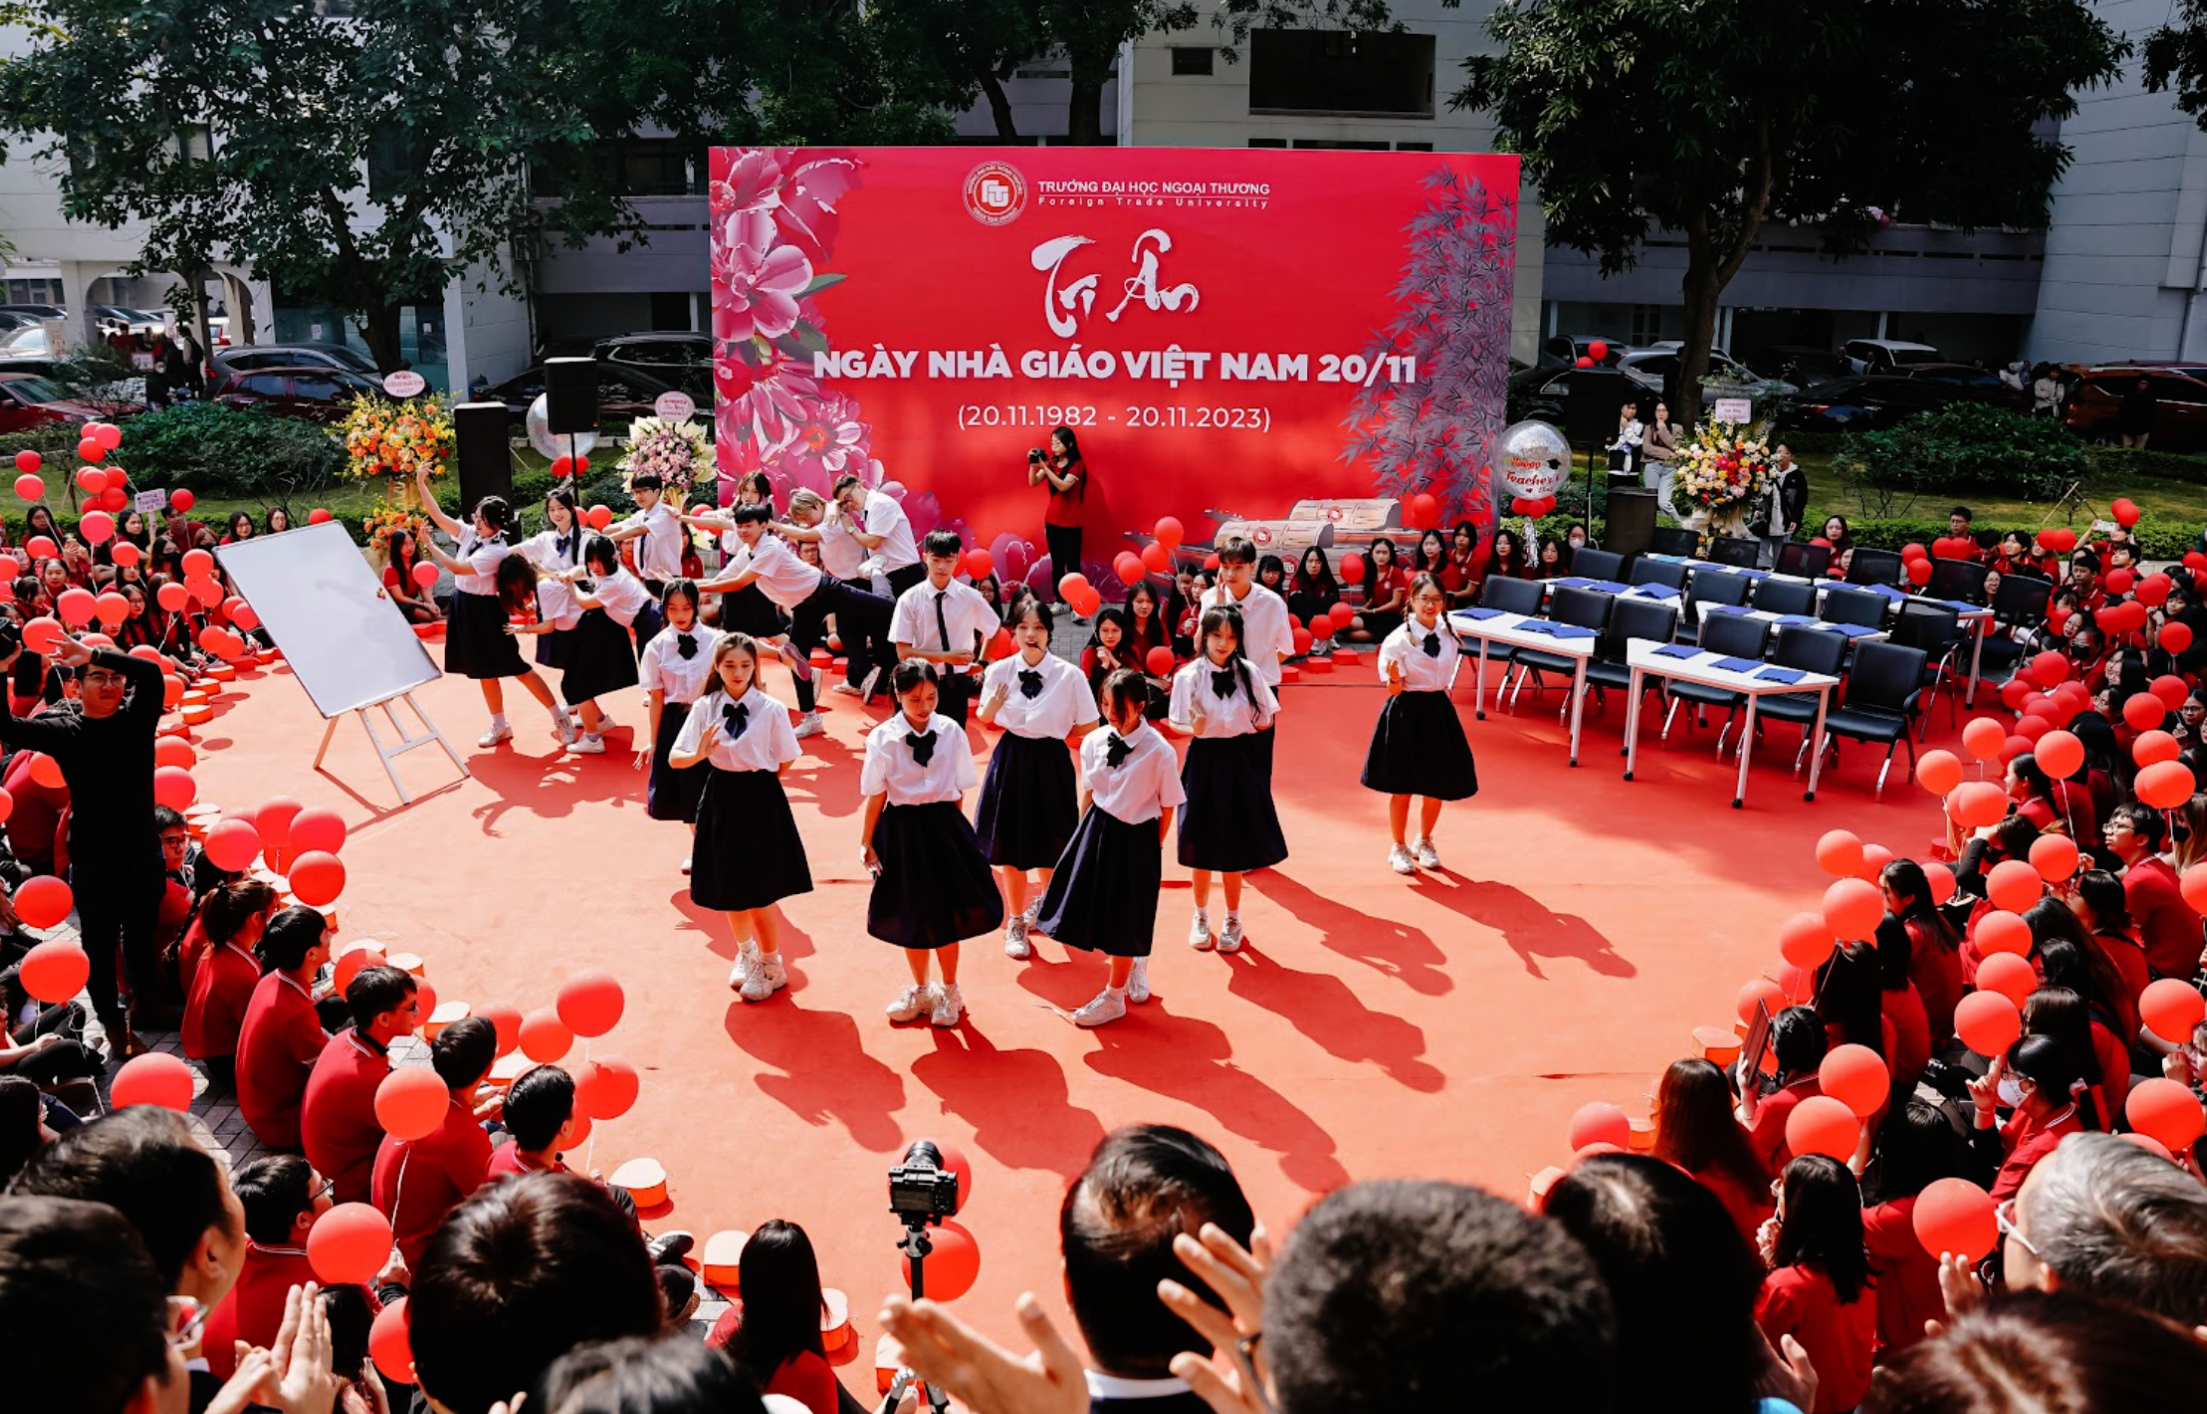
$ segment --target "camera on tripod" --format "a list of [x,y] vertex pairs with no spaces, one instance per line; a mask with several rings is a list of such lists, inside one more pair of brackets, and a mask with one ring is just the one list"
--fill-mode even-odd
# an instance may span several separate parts
[[890,1209],[909,1229],[939,1223],[957,1212],[960,1201],[958,1175],[946,1167],[942,1151],[929,1139],[914,1140],[889,1171]]

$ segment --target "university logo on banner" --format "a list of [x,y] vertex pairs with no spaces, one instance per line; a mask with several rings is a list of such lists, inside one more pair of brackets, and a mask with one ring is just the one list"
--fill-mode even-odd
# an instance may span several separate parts
[[1026,182],[1019,170],[1006,162],[992,160],[975,167],[966,177],[963,190],[966,206],[976,220],[987,226],[1003,226],[1019,216],[1026,202]]

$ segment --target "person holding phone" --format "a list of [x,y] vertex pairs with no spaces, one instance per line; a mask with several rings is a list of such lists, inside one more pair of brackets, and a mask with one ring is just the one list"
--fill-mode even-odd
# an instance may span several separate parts
[[1049,496],[1043,521],[1050,564],[1053,595],[1056,581],[1081,569],[1082,528],[1088,477],[1074,431],[1062,425],[1051,432],[1046,453],[1041,447],[1028,450],[1028,477],[1030,486],[1047,483]]

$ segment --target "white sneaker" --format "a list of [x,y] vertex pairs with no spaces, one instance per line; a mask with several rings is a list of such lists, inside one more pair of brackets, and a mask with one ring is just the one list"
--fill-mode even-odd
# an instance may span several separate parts
[[860,689],[856,686],[847,682],[841,682],[833,685],[832,690],[837,693],[854,696],[860,695]]
[[887,1009],[888,1018],[892,1023],[911,1022],[935,1004],[935,988],[929,984],[915,982],[907,985],[897,998]]
[[1433,842],[1429,836],[1416,841],[1414,848],[1415,859],[1419,868],[1430,870],[1440,870],[1441,862]]
[[1152,993],[1147,979],[1148,957],[1134,958],[1126,992],[1126,999],[1133,1004],[1143,1004],[1150,1000]]
[[764,1002],[775,992],[788,984],[780,954],[764,955],[763,960],[757,960],[751,973],[740,989],[740,995],[746,1003]]
[[824,719],[815,711],[803,715],[794,728],[794,736],[799,739],[817,735],[824,731]]
[[1022,912],[1011,915],[1006,927],[1004,948],[1006,955],[1016,960],[1026,960],[1032,956],[1032,948],[1028,933],[1029,922],[1026,914]]
[[576,754],[595,755],[605,754],[606,746],[601,736],[595,733],[584,733],[577,740],[568,746],[568,750]]
[[1072,1018],[1076,1025],[1086,1028],[1099,1027],[1124,1017],[1127,1009],[1127,995],[1124,991],[1107,987],[1093,999],[1075,1011]]
[[1188,936],[1189,946],[1200,951],[1210,951],[1213,943],[1205,910],[1197,909],[1194,913]]
[[931,1018],[932,1025],[939,1027],[949,1027],[957,1025],[964,1012],[962,996],[956,984],[940,984],[934,990],[934,1003]]
[[750,980],[759,965],[759,949],[755,940],[745,940],[739,947],[729,978],[730,988],[741,990]]
[[1390,849],[1388,857],[1389,867],[1398,874],[1407,876],[1415,873],[1417,867],[1408,848],[1401,844],[1393,844]]
[[572,747],[581,734],[579,726],[571,715],[563,715],[554,719],[553,730],[564,746]]
[[880,666],[876,665],[867,673],[860,687],[859,694],[863,700],[870,700],[874,695],[884,675]]
[[493,723],[478,740],[478,747],[489,748],[513,739],[513,731],[509,723]]
[[1243,936],[1241,921],[1237,913],[1228,913],[1219,935],[1217,949],[1221,954],[1230,954],[1238,951],[1242,944]]
[[680,873],[685,876],[691,875],[693,866],[693,856],[686,855],[680,866]]

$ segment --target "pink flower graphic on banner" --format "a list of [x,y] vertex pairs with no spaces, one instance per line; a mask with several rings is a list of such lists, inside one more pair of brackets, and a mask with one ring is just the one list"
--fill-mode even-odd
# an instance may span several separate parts
[[739,212],[768,213],[782,243],[796,248],[817,266],[828,258],[839,226],[837,203],[858,184],[859,161],[849,154],[817,154],[801,162],[793,149],[749,149],[732,156],[729,149],[714,149],[709,187],[709,208],[716,221]]
[[762,349],[754,340],[725,345],[715,363],[716,428],[723,439],[733,436],[751,439],[761,453],[779,452],[822,394],[811,374],[809,361],[790,356],[773,344]]
[[789,245],[771,249],[750,244],[752,237],[772,241],[774,225],[761,212],[744,212],[728,217],[728,228],[712,260],[712,288],[715,337],[725,341],[747,340],[755,336],[774,338],[794,330],[800,317],[799,299],[813,280],[812,264],[802,251]]
[[856,403],[842,394],[831,394],[807,406],[783,452],[784,464],[815,470],[830,484],[845,471],[857,471],[867,460],[870,427],[858,420]]

